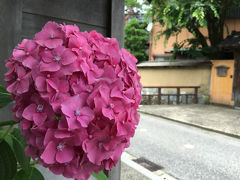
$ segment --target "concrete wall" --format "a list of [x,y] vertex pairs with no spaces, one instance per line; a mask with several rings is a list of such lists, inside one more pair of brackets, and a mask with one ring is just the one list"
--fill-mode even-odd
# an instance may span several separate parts
[[[156,55],[165,54],[165,51],[170,51],[173,47],[173,45],[176,41],[176,36],[174,36],[170,37],[170,38],[166,44],[166,47],[164,44],[164,37],[159,38],[161,39],[155,40],[156,38],[157,33],[162,29],[162,26],[158,23],[157,23],[153,25],[152,34],[152,43],[149,48],[150,56],[149,55],[150,60],[153,60],[153,56],[151,55]],[[230,34],[233,30],[240,31],[240,18],[230,18],[225,21],[228,28],[225,27],[224,36],[225,38],[228,34],[228,31]],[[179,34],[177,38],[178,42],[180,42],[186,39],[191,38],[194,36],[186,30],[188,29],[183,29],[181,33]],[[206,36],[208,36],[207,30],[202,28],[199,30]]]
[[[211,77],[210,96],[210,102],[215,103],[229,105],[233,106],[234,105],[234,101],[232,101],[232,93],[233,79],[234,61],[235,60],[212,60],[212,65],[213,63]],[[226,77],[221,77],[217,76],[217,71],[216,67],[218,66],[224,66],[229,67]]]

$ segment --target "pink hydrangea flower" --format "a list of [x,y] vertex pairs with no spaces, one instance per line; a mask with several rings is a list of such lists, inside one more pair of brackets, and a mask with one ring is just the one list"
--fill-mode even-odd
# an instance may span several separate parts
[[113,166],[116,166],[125,148],[129,147],[130,143],[130,138],[134,136],[135,130],[139,120],[139,116],[137,112],[138,107],[141,101],[141,91],[142,87],[136,65],[137,59],[126,50],[119,48],[117,41],[113,38],[106,38],[95,31],[89,32],[80,32],[76,25],[60,25],[54,22],[48,22],[41,31],[36,34],[34,40],[29,40],[25,39],[14,49],[12,54],[6,62],[6,67],[9,69],[5,76],[7,91],[11,93],[16,103],[12,109],[16,121],[20,121],[21,131],[25,138],[28,145],[25,150],[26,154],[36,160],[45,167],[50,169],[54,174],[61,174],[66,177],[78,180],[85,180],[89,178],[92,172],[98,173],[104,169],[111,170]]
[[49,48],[55,48],[63,44],[64,40],[64,33],[61,28],[57,23],[53,22],[48,22],[40,32],[36,34],[34,39],[36,43],[37,43],[41,46],[43,46]]
[[27,67],[31,69],[35,66],[36,66],[39,61],[36,52],[38,51],[37,46],[38,45],[34,42],[36,41],[24,39],[21,44],[19,44],[13,52],[13,58],[14,58],[22,63],[25,67]]
[[66,117],[68,124],[69,130],[78,129],[80,125],[81,126],[85,128],[86,127],[88,127],[88,125],[94,118],[94,114],[92,109],[87,106],[86,105],[86,101],[88,94],[86,93],[81,93],[81,94],[70,97],[68,100],[62,103],[61,108],[63,113]]
[[37,95],[33,95],[32,100],[32,104],[28,105],[24,110],[22,114],[22,117],[30,121],[34,121],[34,124],[38,126],[44,123],[47,119],[47,118],[52,119],[55,117],[53,110],[52,111],[51,106]]
[[59,46],[52,50],[46,50],[42,55],[42,61],[40,64],[40,71],[54,72],[59,71],[62,66],[65,66],[70,64],[74,62],[76,58],[76,56],[70,49],[66,49],[66,48],[62,46]]
[[48,143],[44,151],[41,156],[41,159],[47,164],[64,163],[69,162],[73,159],[74,153],[74,151],[72,147],[63,143],[63,141],[55,141],[53,140]]
[[16,77],[15,81],[12,83],[7,87],[7,91],[13,94],[18,95],[16,94],[21,94],[26,93],[29,89],[29,87],[31,79],[28,77],[30,77],[30,73],[28,73],[26,69],[23,69],[25,68],[20,66],[18,67],[17,67],[15,72],[12,73],[15,73],[15,77]]

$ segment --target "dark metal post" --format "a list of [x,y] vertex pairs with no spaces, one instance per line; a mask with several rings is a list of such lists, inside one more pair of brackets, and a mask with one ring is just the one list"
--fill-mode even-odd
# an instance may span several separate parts
[[161,104],[161,88],[159,86],[158,91],[158,104]]
[[152,96],[148,95],[148,105],[152,104],[151,103],[151,97]]
[[233,87],[234,104],[235,107],[240,107],[240,53],[237,51],[235,51],[234,54],[235,57],[233,58],[235,59],[234,62],[234,72]]
[[198,87],[195,87],[195,94],[194,92],[195,100],[196,105],[198,102]]
[[180,93],[180,89],[181,88],[177,87],[177,92],[176,103],[179,104],[180,102],[179,101]]

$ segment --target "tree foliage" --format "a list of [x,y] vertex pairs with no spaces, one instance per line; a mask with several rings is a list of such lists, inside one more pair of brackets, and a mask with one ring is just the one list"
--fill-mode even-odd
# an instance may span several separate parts
[[149,32],[145,29],[147,25],[147,23],[141,23],[139,22],[135,19],[131,19],[125,26],[125,33],[124,42],[125,48],[133,54],[138,60],[138,62],[148,60],[148,56],[146,52],[146,51],[148,48],[148,44]]
[[128,8],[132,8],[130,7],[134,8],[135,7],[140,8],[141,6],[141,4],[136,0],[125,0],[125,6]]
[[[158,22],[164,27],[159,33],[157,37],[165,36],[165,42],[172,36],[178,35],[183,29],[187,29],[195,37],[192,39],[188,39],[183,42],[182,41],[180,46],[185,45],[188,47],[199,48],[199,47],[206,51],[211,58],[217,57],[219,53],[217,51],[217,46],[223,39],[226,15],[229,7],[234,4],[236,5],[239,4],[239,0],[153,0],[149,2],[151,3],[152,7],[148,12],[148,17],[154,17],[153,20],[154,22]],[[208,37],[205,37],[203,33],[200,30],[201,27],[207,29]]]

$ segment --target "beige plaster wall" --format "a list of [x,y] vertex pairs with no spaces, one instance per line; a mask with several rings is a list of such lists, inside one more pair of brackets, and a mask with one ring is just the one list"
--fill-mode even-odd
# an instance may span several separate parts
[[211,67],[206,67],[205,66],[201,67],[172,67],[144,68],[139,68],[139,73],[141,77],[141,82],[143,86],[196,86],[201,86],[199,92],[205,95],[209,95],[209,89],[211,73]]

